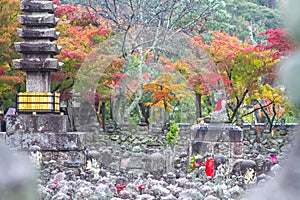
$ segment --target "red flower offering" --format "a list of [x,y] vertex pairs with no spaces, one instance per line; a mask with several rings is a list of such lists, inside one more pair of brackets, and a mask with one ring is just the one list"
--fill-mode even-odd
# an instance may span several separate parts
[[212,177],[213,179],[214,175],[214,158],[208,158],[206,162],[206,175]]
[[55,180],[51,182],[51,183],[55,185],[59,183]]
[[118,193],[122,190],[125,189],[126,185],[117,185],[115,186],[117,190],[117,194]]
[[138,185],[137,184],[137,189],[140,190],[144,189],[144,185],[142,184]]
[[197,168],[196,164],[200,165],[201,166],[205,166],[203,162],[194,162],[193,164],[193,168],[196,169]]
[[270,157],[270,161],[273,162],[277,162],[278,160],[278,158],[276,156],[272,155]]

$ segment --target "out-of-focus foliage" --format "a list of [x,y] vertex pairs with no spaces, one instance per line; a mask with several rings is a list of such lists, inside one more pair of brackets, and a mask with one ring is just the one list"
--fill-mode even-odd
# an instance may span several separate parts
[[[264,38],[259,34],[269,29],[283,28],[283,23],[281,13],[277,6],[273,7],[273,4],[266,1],[260,1],[252,0],[254,1],[236,0],[226,0],[227,5],[226,8],[227,12],[231,14],[230,23],[232,28],[227,31],[232,35],[237,35],[241,41],[246,39],[250,39],[250,42],[256,44],[264,42]],[[272,6],[265,6],[270,5]]]
[[62,51],[57,57],[60,61],[64,63],[62,70],[51,74],[52,90],[61,92],[63,100],[67,100],[71,98],[71,91],[75,81],[77,71],[82,67],[81,65],[88,55],[94,51],[97,44],[98,44],[107,38],[110,33],[110,31],[102,20],[102,24],[94,24],[94,21],[100,22],[101,20],[96,17],[93,13],[89,13],[84,7],[78,6],[59,4],[55,14],[61,19],[58,24],[57,29],[60,33],[60,37],[56,42],[63,47]]
[[17,15],[20,14],[19,5],[19,0],[2,0],[0,3],[0,110],[6,110],[10,107],[14,106],[15,94],[23,87],[24,77],[24,73],[14,70],[12,60],[18,58],[20,55],[15,52],[14,46],[14,42],[20,40],[17,34],[16,28],[20,26],[17,20]]

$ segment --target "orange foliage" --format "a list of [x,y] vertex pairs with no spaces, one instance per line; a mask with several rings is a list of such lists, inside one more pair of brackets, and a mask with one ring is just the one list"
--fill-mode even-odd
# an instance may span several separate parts
[[[52,88],[61,92],[62,99],[67,99],[71,97],[70,92],[68,92],[74,84],[77,73],[83,63],[87,58],[91,54],[95,51],[96,45],[100,43],[108,37],[111,31],[108,29],[103,20],[97,17],[90,13],[84,8],[80,6],[77,6],[60,4],[56,10],[56,16],[61,18],[56,29],[60,32],[60,37],[56,42],[63,48],[60,54],[55,57],[59,59],[59,61],[64,63],[62,70],[60,72],[52,73],[51,77],[52,83]],[[98,24],[94,24],[94,20],[96,20]]]

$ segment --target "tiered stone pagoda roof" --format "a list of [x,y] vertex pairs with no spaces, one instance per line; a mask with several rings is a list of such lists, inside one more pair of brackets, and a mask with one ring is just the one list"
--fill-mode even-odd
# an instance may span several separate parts
[[21,10],[24,11],[24,15],[20,15],[18,16],[20,24],[24,25],[27,28],[23,29],[17,29],[19,36],[24,39],[24,42],[15,42],[15,47],[17,51],[23,54],[23,58],[14,60],[15,69],[19,69],[30,73],[34,71],[44,72],[59,71],[63,65],[56,59],[52,57],[60,53],[61,49],[54,41],[58,38],[59,34],[54,28],[57,24],[58,20],[54,15],[55,10],[55,6],[52,0],[45,0],[35,1],[27,0],[21,2],[20,5]]

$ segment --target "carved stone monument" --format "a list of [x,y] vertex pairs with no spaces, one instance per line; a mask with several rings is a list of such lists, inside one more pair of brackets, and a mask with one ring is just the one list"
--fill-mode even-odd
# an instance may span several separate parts
[[204,156],[206,153],[211,153],[215,155],[223,155],[227,157],[232,161],[237,158],[242,158],[243,148],[243,134],[242,129],[238,126],[231,124],[227,123],[228,120],[226,110],[226,98],[221,98],[220,97],[216,107],[216,111],[212,112],[204,121],[191,127],[191,142],[189,150],[191,156],[192,155],[200,154]]
[[[17,115],[10,115],[7,119],[7,129],[5,143],[11,148],[16,150],[27,151],[34,145],[39,146],[43,156],[43,160],[60,160],[61,163],[67,159],[70,151],[76,152],[82,154],[85,144],[85,134],[77,132],[67,132],[67,116],[60,114],[59,97],[59,93],[51,93],[50,88],[50,72],[61,70],[62,64],[52,56],[59,54],[61,48],[53,41],[57,39],[59,34],[54,28],[59,20],[54,16],[55,6],[52,0],[43,0],[37,1],[28,0],[20,2],[20,9],[25,13],[18,16],[19,22],[26,27],[23,29],[18,29],[18,34],[24,41],[15,43],[15,47],[18,52],[22,53],[23,57],[14,61],[15,68],[26,72],[26,92],[21,92],[17,94],[16,111]],[[76,160],[77,165],[80,162]]]

